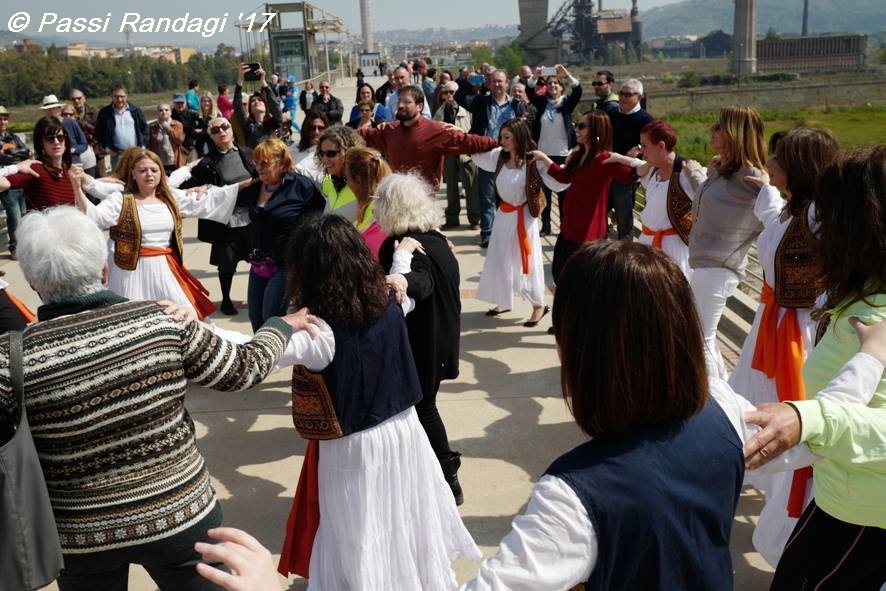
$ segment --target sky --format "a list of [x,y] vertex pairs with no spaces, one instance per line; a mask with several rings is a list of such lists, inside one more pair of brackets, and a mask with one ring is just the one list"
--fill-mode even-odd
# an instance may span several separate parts
[[[233,24],[240,14],[259,13],[256,20],[260,21],[264,4],[250,0],[151,0],[119,0],[115,2],[101,2],[94,0],[82,0],[75,3],[64,0],[36,0],[29,2],[5,2],[0,11],[0,29],[11,30],[25,22],[24,12],[31,18],[21,34],[40,35],[63,33],[54,29],[64,25],[63,19],[98,19],[95,26],[107,24],[106,31],[74,33],[73,28],[66,34],[113,43],[125,43],[124,35],[119,32],[125,13],[139,13],[139,26],[149,25],[144,19],[181,18],[187,14],[191,26],[198,27],[194,19],[203,19],[201,33],[188,32],[174,33],[151,32],[133,34],[133,43],[174,43],[181,46],[212,46],[222,43],[237,45],[238,36]],[[517,24],[519,20],[518,0],[372,0],[373,30],[396,29],[422,30],[428,27],[458,29],[472,26]],[[313,0],[312,4],[342,19],[346,27],[357,35],[360,31],[359,0]],[[672,3],[679,0],[639,0],[640,10]],[[604,8],[630,8],[631,0],[604,0]],[[553,14],[562,4],[561,0],[549,0],[549,13]],[[42,33],[37,31],[42,21],[50,22],[53,18],[45,13],[56,13],[55,23],[44,24]],[[222,31],[221,26],[226,12],[228,16]],[[214,23],[206,22],[213,18],[219,19]],[[130,15],[129,23],[137,18]]]

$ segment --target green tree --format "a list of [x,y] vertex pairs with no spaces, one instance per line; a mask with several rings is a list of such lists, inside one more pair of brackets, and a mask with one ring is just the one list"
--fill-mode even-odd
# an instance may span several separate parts
[[472,48],[472,62],[478,67],[484,63],[488,63],[492,64],[494,61],[494,57],[492,52],[488,45],[483,45]]
[[778,40],[782,38],[774,28],[770,26],[767,31],[764,39],[768,41]]
[[236,51],[234,47],[230,45],[222,43],[218,43],[215,54],[216,57],[233,57],[236,55]]
[[495,53],[494,62],[496,67],[506,70],[510,76],[517,73],[519,69],[524,63],[524,54],[522,49],[516,41],[509,44],[500,46]]

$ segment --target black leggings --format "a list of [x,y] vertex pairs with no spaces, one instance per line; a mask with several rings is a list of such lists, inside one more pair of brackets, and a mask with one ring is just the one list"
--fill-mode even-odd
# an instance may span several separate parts
[[578,249],[583,243],[565,239],[561,236],[557,237],[555,245],[552,263],[552,277],[555,284],[557,283],[561,272],[565,264],[574,251]]
[[827,514],[812,501],[803,513],[788,541],[772,582],[771,591],[878,591],[886,579],[886,530],[877,527],[849,524]]
[[444,459],[448,458],[452,453],[449,443],[445,426],[439,414],[436,404],[436,397],[440,383],[437,382],[433,390],[433,395],[425,395],[422,400],[415,407],[419,420],[427,435],[433,450],[438,457]]

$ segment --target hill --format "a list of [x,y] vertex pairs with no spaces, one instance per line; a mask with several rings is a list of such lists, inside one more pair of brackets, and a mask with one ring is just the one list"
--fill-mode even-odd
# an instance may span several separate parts
[[[685,0],[677,3],[640,11],[644,24],[644,37],[692,35],[703,35],[719,28],[731,34],[734,22],[734,0]],[[809,33],[849,32],[870,33],[886,30],[886,12],[883,8],[883,0],[846,0],[842,2],[826,2],[822,0],[811,0],[809,4]],[[803,0],[758,0],[758,34],[763,35],[771,28],[781,34],[800,34],[802,25]]]

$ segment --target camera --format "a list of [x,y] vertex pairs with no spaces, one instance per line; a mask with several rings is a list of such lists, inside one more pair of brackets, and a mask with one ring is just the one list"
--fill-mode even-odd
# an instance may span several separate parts
[[260,80],[260,76],[257,71],[261,69],[261,64],[256,62],[257,63],[242,64],[248,66],[244,74],[244,81],[256,81]]

